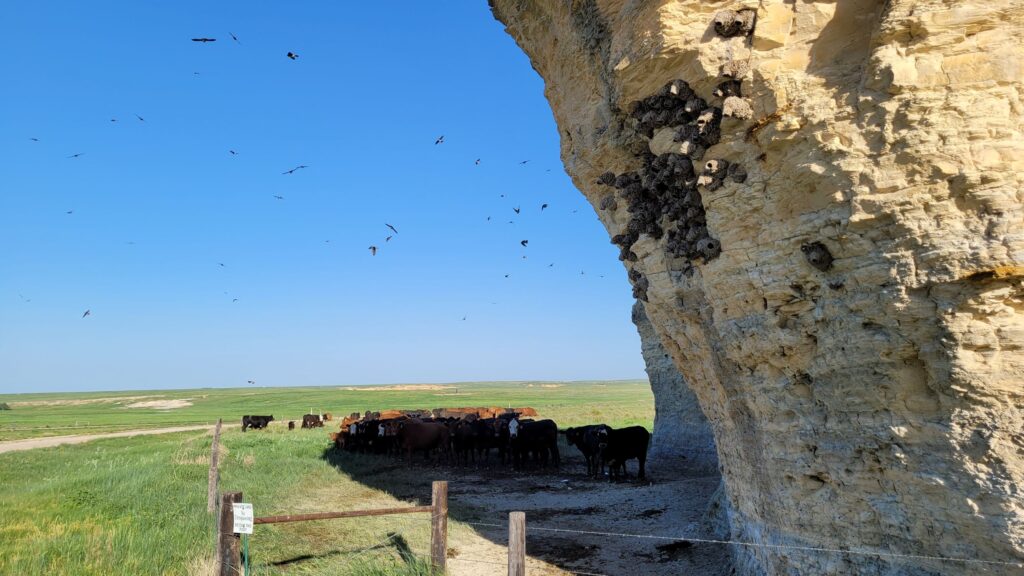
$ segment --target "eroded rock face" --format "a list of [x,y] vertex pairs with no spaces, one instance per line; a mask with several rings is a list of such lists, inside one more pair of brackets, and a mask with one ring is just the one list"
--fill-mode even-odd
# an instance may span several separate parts
[[[1024,559],[1024,262],[1024,153],[1023,104],[1024,1],[1008,0],[971,4],[949,0],[738,1],[493,0],[493,10],[541,74],[561,134],[564,165],[621,248],[630,279],[666,349],[696,394],[714,432],[727,491],[732,538],[772,547],[741,547],[739,565],[771,574],[1017,574]],[[704,125],[665,94],[683,83],[711,111]],[[882,552],[898,556],[809,551],[775,545]],[[993,565],[931,560],[921,555],[984,559]]]
[[653,326],[647,317],[642,303],[637,301],[632,310],[632,319],[641,338],[642,353],[650,383],[655,396],[655,419],[649,454],[656,467],[698,469],[716,472],[718,463],[711,428],[699,405],[695,395],[665,349]]

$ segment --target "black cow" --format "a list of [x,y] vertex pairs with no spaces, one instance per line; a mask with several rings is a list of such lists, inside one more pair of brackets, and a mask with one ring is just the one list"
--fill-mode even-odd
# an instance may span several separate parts
[[519,426],[516,436],[511,438],[510,444],[512,451],[514,467],[521,468],[526,458],[532,454],[535,461],[539,462],[541,466],[546,467],[550,458],[553,465],[557,468],[560,463],[560,457],[558,447],[558,432],[556,422],[547,419],[538,421],[519,420]]
[[258,429],[265,428],[274,418],[272,415],[268,416],[244,415],[242,418],[242,431],[245,432],[247,428]]
[[598,432],[602,430],[610,430],[611,428],[604,424],[599,424],[579,427],[569,428],[561,432],[566,436],[568,444],[578,447],[577,448],[584,455],[587,466],[587,474],[591,476],[597,475],[599,471],[603,475],[603,463],[599,457],[599,445]]
[[650,437],[650,433],[643,426],[634,426],[621,429],[600,429],[596,434],[598,441],[600,459],[609,466],[609,480],[617,479],[619,470],[625,475],[626,469],[625,462],[630,459],[637,458],[639,465],[638,479],[645,480],[645,464]]
[[310,428],[323,427],[323,421],[319,414],[308,414],[303,416],[301,427],[302,429]]
[[290,430],[294,430],[295,428],[295,422],[293,421],[289,421],[288,424],[288,429]]

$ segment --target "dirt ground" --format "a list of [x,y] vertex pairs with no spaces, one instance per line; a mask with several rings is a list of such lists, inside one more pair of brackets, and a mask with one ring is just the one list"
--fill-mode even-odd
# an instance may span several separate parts
[[47,437],[0,442],[0,453],[15,451],[57,446],[67,444],[79,444],[98,439],[128,437],[142,435],[160,434],[213,428],[208,425],[200,425],[196,426],[184,426],[163,428],[123,431],[110,433]]
[[708,537],[703,523],[709,502],[721,479],[704,471],[687,473],[685,466],[669,470],[655,462],[648,463],[648,481],[636,481],[636,461],[629,462],[630,480],[611,484],[605,479],[588,479],[582,455],[562,444],[563,464],[560,470],[514,472],[499,466],[435,466],[416,458],[411,469],[405,462],[381,456],[379,465],[365,466],[368,456],[358,457],[360,463],[347,466],[345,452],[329,459],[359,482],[389,491],[400,499],[414,501],[428,492],[431,480],[449,480],[450,519],[455,523],[465,523],[471,531],[459,526],[449,532],[449,573],[458,576],[505,573],[508,513],[517,510],[526,512],[528,567],[530,575],[592,574],[609,575],[677,575],[726,576],[732,570],[729,551],[724,545],[604,534],[584,534],[573,531],[672,537]]

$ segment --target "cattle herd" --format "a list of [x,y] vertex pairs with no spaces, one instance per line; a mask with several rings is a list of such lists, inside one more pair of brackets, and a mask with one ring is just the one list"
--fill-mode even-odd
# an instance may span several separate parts
[[565,435],[568,445],[575,446],[584,456],[587,463],[587,473],[592,476],[604,475],[606,465],[610,479],[614,480],[625,474],[627,460],[636,459],[639,465],[638,479],[645,480],[645,464],[650,435],[646,429],[640,426],[617,429],[601,424],[560,430],[552,419],[536,419],[537,413],[533,408],[446,408],[431,410],[391,410],[378,412],[355,413],[341,420],[339,431],[330,435],[336,449],[342,451],[403,457],[411,463],[415,453],[423,453],[424,460],[457,465],[495,465],[510,466],[515,470],[534,468],[558,468],[560,464],[559,435]]

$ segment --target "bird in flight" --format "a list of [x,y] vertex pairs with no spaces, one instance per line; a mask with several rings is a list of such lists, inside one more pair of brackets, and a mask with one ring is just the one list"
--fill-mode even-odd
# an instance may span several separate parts
[[465,315],[462,319],[462,321],[465,321],[467,317]]
[[255,384],[255,381],[253,380],[247,380],[247,383],[250,384]]
[[375,245],[372,245],[368,247],[371,252],[371,255],[374,256],[376,255],[378,249],[377,248]]
[[28,139],[32,140],[31,141],[37,142],[41,141],[37,138],[32,137]]
[[525,160],[520,162],[520,165],[524,165],[529,162],[529,160]]
[[238,298],[233,298],[232,300],[232,304],[233,303],[238,301]]
[[283,200],[284,198],[283,196],[279,195],[273,195],[273,197],[279,200]]
[[552,263],[547,266],[549,267],[553,267],[554,263]]
[[520,207],[519,207],[512,208],[516,214],[519,214],[520,212]]
[[505,274],[504,276],[505,278],[509,278],[510,276],[510,274]]
[[304,165],[300,165],[290,170],[284,172],[281,174],[286,175],[291,174],[301,169],[307,168],[309,166]]
[[295,60],[300,56],[296,53],[294,53],[289,51],[286,55],[289,59],[294,60]]
[[385,238],[385,242],[389,242],[390,240],[393,236],[390,235]]
[[139,115],[137,114],[135,114],[136,117],[139,121],[144,122],[145,122],[145,119]]
[[66,214],[70,215],[73,214],[73,210],[70,210],[66,211]]
[[541,207],[541,211],[545,210],[549,205],[547,203],[543,203]]
[[475,160],[475,165],[479,165],[481,160],[479,158]]
[[229,150],[229,152],[231,155],[235,155],[239,154],[237,152],[233,150]]
[[527,247],[528,243],[528,240],[525,239],[520,242],[522,247]]
[[219,263],[217,264],[221,267],[225,267],[225,264],[223,263]]
[[201,38],[192,38],[193,43],[194,42],[198,42],[203,43],[214,42],[217,40],[214,38],[209,38],[203,37]]
[[118,121],[117,120],[116,118],[112,118],[111,117],[110,122],[114,123]]
[[91,315],[91,310],[88,309],[83,313],[82,318],[84,318],[90,315]]
[[77,153],[66,157],[69,158],[77,158],[84,154],[85,153]]
[[396,234],[399,232],[395,229],[395,227],[387,223],[386,222],[386,226],[390,229]]
[[23,296],[23,295],[19,293],[19,297],[22,301],[27,303],[31,302],[31,299],[29,297],[28,299]]
[[491,216],[487,216],[486,220],[489,221],[491,220]]
[[229,32],[230,37],[237,43],[240,44],[240,42],[239,40],[233,33]]
[[444,142],[444,135],[442,135],[436,139],[434,144],[436,145],[440,144]]

